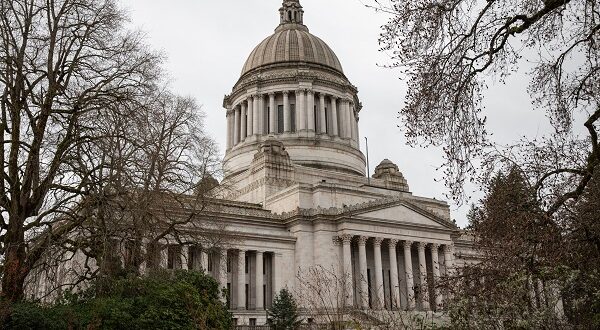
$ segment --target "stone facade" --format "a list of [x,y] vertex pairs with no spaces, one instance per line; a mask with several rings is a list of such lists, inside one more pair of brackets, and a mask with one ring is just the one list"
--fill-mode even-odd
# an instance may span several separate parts
[[[285,287],[293,292],[301,287],[302,273],[318,267],[332,269],[338,279],[344,278],[344,298],[339,307],[350,306],[362,309],[377,309],[423,311],[441,311],[444,303],[444,293],[434,290],[436,280],[468,260],[456,252],[457,248],[470,252],[470,241],[461,239],[461,232],[450,219],[449,206],[445,202],[413,195],[404,176],[393,162],[385,160],[377,167],[371,179],[366,178],[365,159],[359,147],[359,115],[362,109],[357,88],[349,82],[335,53],[320,39],[311,34],[303,22],[304,13],[299,1],[285,0],[280,11],[281,23],[276,30],[253,50],[244,67],[240,78],[224,101],[227,123],[227,149],[224,161],[225,178],[221,185],[228,187],[222,199],[246,203],[266,211],[262,216],[243,215],[243,223],[232,225],[236,231],[245,233],[245,239],[237,243],[241,252],[229,251],[235,258],[238,271],[247,262],[248,273],[233,272],[233,277],[220,277],[223,286],[237,286],[231,292],[231,300],[248,304],[233,303],[232,308],[239,324],[262,324],[273,295]],[[254,274],[269,259],[269,271],[264,274]]]
[[[228,303],[239,324],[264,324],[274,296],[284,287],[293,292],[301,287],[302,273],[316,268],[331,269],[338,279],[344,279],[343,298],[338,307],[352,306],[364,310],[440,311],[444,307],[445,294],[434,289],[437,279],[476,257],[472,252],[470,240],[463,238],[460,231],[451,220],[449,206],[443,201],[413,195],[406,180],[397,165],[386,159],[376,169],[371,179],[367,178],[365,158],[359,147],[359,116],[362,109],[357,88],[349,82],[335,53],[320,39],[311,34],[303,22],[304,11],[298,0],[285,0],[279,12],[281,21],[274,34],[258,45],[247,60],[240,78],[224,101],[227,124],[227,148],[223,163],[225,177],[220,186],[222,193],[194,220],[201,222],[208,219],[217,220],[222,231],[235,238],[217,247],[203,248],[203,243],[180,246],[166,239],[160,247],[156,262],[162,268],[205,270],[229,291]],[[173,214],[186,213],[179,207],[164,205]]]

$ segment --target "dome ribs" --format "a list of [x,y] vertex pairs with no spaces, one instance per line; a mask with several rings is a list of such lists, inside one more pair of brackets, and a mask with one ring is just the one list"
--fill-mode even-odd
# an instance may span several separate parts
[[[284,32],[289,32],[288,31],[284,31],[279,33],[275,52],[274,62],[281,62],[286,60],[285,57],[285,44],[287,37],[287,33],[284,36]],[[268,63],[264,63],[262,64],[266,64]]]
[[299,61],[300,59],[300,49],[298,40],[298,36],[295,30],[289,30],[288,36],[288,40],[287,44],[289,47],[289,60],[292,61]]

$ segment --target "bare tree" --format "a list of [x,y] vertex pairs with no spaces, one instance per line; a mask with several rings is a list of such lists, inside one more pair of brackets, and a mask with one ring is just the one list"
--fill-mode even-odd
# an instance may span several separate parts
[[[43,279],[50,266],[55,270],[45,277],[45,292],[32,292],[36,299],[54,297],[64,289],[80,289],[92,279],[103,279],[130,274],[138,274],[147,269],[157,269],[160,265],[161,254],[169,254],[174,268],[181,268],[186,264],[197,266],[198,256],[191,258],[182,247],[188,247],[197,253],[196,246],[201,245],[205,251],[231,243],[234,236],[228,235],[225,224],[213,217],[211,212],[218,212],[220,203],[216,203],[215,196],[220,188],[214,176],[219,176],[219,159],[215,142],[203,130],[203,113],[192,99],[179,97],[165,90],[153,90],[133,104],[132,108],[119,111],[117,117],[110,113],[101,120],[104,137],[79,149],[80,166],[89,170],[90,188],[79,206],[79,214],[85,219],[72,234],[53,242],[56,248],[47,250],[52,254],[44,256],[44,262],[36,265]],[[38,287],[40,276],[33,276],[30,287]],[[60,276],[60,269],[69,272],[69,276]]]
[[[455,198],[463,201],[465,181],[477,175],[478,161],[484,160],[485,174],[494,173],[498,165],[519,165],[536,190],[548,214],[553,215],[567,204],[579,198],[600,164],[600,147],[598,143],[598,122],[600,115],[598,92],[600,85],[599,62],[600,14],[597,0],[558,0],[540,1],[492,0],[483,2],[464,0],[374,1],[371,7],[388,13],[391,18],[383,27],[380,42],[383,50],[392,54],[393,62],[390,66],[405,69],[409,86],[406,104],[400,112],[409,141],[414,145],[443,145],[446,159],[444,165],[446,182]],[[506,77],[520,68],[525,59],[537,64],[530,73],[531,83],[529,90],[536,108],[545,109],[550,123],[554,128],[553,134],[531,140],[518,141],[506,148],[495,146],[488,138],[485,115],[482,111],[482,92],[487,89],[486,80],[493,79],[503,82]]]
[[153,84],[159,72],[160,57],[145,48],[141,34],[124,30],[126,17],[113,0],[16,0],[0,2],[0,101],[2,140],[0,144],[3,170],[0,182],[0,254],[2,258],[2,296],[13,302],[23,297],[23,284],[31,269],[38,261],[50,242],[65,237],[85,219],[76,211],[88,190],[87,185],[90,181],[90,169],[81,166],[81,158],[78,152],[88,144],[102,137],[97,129],[103,116],[116,110],[116,105],[124,104]]
[[[297,274],[297,284],[295,294],[303,312],[315,318],[316,322],[328,329],[363,329],[367,328],[386,329],[424,329],[435,328],[439,321],[434,319],[432,315],[423,315],[410,311],[405,311],[390,308],[384,305],[378,306],[374,301],[371,307],[368,301],[361,301],[361,297],[356,297],[356,304],[346,305],[347,296],[353,294],[347,291],[354,286],[361,287],[361,281],[369,281],[365,279],[353,279],[348,275],[341,275],[333,268],[329,269],[322,266],[314,266],[302,271]],[[347,284],[352,281],[353,286]]]

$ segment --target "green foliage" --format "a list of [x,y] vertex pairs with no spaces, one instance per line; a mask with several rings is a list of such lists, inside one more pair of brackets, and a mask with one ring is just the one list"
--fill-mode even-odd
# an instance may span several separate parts
[[218,285],[215,280],[201,273],[183,271],[154,273],[143,278],[135,277],[111,281],[96,285],[78,295],[68,296],[58,304],[50,306],[43,306],[31,303],[22,303],[11,306],[11,314],[3,328],[10,329],[182,329],[227,329],[231,327],[231,316],[220,300],[220,293]]
[[301,322],[297,310],[297,304],[294,298],[287,289],[282,289],[276,296],[273,302],[272,308],[268,311],[269,323],[271,325],[277,330],[286,330],[297,329]]

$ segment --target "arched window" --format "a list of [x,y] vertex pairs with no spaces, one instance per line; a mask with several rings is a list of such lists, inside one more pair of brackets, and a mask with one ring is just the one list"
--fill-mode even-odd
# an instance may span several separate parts
[[288,11],[288,21],[290,21],[291,23],[292,19],[292,15],[291,11]]
[[295,22],[297,20],[296,11],[293,12],[293,18]]

